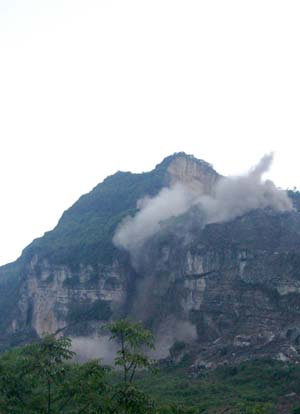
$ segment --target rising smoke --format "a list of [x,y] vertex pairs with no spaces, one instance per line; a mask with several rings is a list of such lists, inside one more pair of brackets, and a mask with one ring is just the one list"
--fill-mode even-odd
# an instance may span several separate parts
[[254,209],[269,207],[277,211],[292,210],[292,203],[285,191],[277,188],[271,180],[263,180],[262,176],[269,170],[273,160],[273,154],[264,156],[257,165],[246,174],[240,176],[220,178],[209,195],[195,189],[195,186],[184,185],[179,183],[170,188],[163,188],[156,197],[139,200],[138,204],[139,212],[133,217],[127,217],[118,228],[113,239],[115,245],[128,251],[133,257],[148,239],[160,230],[162,222],[169,219],[183,214],[193,207],[198,207],[203,217],[203,225],[231,220]]

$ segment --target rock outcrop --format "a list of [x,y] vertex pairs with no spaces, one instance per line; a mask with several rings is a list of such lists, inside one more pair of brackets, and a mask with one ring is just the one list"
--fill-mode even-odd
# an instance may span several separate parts
[[209,195],[212,191],[216,182],[220,177],[215,171],[212,166],[204,161],[195,159],[193,156],[188,156],[180,152],[169,164],[167,170],[167,177],[168,185],[171,186],[180,183],[201,191]]

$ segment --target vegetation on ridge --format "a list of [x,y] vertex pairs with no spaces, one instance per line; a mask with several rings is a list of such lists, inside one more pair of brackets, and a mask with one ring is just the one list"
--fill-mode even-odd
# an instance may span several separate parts
[[167,183],[167,170],[171,162],[178,156],[188,158],[208,168],[213,167],[204,161],[198,160],[192,156],[184,153],[178,153],[165,158],[153,171],[137,174],[126,172],[120,172],[108,177],[87,194],[82,196],[75,204],[64,213],[56,227],[42,237],[33,241],[24,251],[25,257],[32,256],[35,252],[41,258],[45,257],[53,263],[61,263],[75,266],[81,263],[86,263],[96,265],[97,263],[110,264],[117,251],[113,245],[112,240],[117,226],[126,216],[135,214],[137,201],[146,196],[155,196]]
[[98,264],[96,263],[110,264],[117,249],[113,246],[112,239],[118,224],[128,215],[133,215],[136,211],[136,204],[137,200],[147,195],[154,196],[164,185],[165,168],[159,168],[149,173],[135,174],[124,172],[119,172],[105,179],[103,183],[99,184],[89,193],[83,196],[69,209],[64,213],[56,227],[41,238],[35,240],[24,251],[25,258],[37,253],[41,258],[46,257],[50,262],[68,264],[74,267],[80,263]]

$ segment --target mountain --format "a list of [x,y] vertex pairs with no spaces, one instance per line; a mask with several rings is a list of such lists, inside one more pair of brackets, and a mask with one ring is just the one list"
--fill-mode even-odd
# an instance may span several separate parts
[[[61,331],[73,337],[76,344],[94,340],[105,353],[105,332],[101,327],[107,320],[127,316],[142,321],[156,333],[157,356],[167,356],[171,347],[173,357],[179,358],[185,353],[192,352],[194,367],[209,366],[263,356],[296,361],[300,360],[300,216],[298,209],[287,208],[289,202],[285,194],[279,192],[279,201],[275,199],[277,190],[267,183],[261,190],[257,209],[250,191],[256,190],[252,182],[248,194],[244,178],[239,185],[245,193],[235,202],[241,207],[249,195],[250,207],[236,210],[230,204],[235,193],[211,165],[184,153],[177,153],[165,159],[153,171],[140,174],[118,172],[106,179],[89,193],[83,196],[63,215],[55,228],[26,247],[18,261],[0,268],[0,307],[1,349],[30,340],[47,332]],[[299,205],[299,194],[289,191],[295,206]],[[270,196],[270,206],[266,200],[266,195]],[[219,195],[223,204],[217,203]]]

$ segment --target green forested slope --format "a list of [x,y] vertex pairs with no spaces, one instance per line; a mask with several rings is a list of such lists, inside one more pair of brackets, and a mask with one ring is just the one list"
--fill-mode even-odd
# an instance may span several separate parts
[[105,179],[103,183],[99,184],[89,193],[83,196],[69,209],[63,214],[57,226],[52,231],[48,232],[41,238],[37,239],[24,250],[25,257],[32,256],[35,252],[41,257],[45,257],[49,260],[54,262],[75,265],[79,263],[92,263],[100,262],[106,264],[111,262],[115,249],[112,243],[112,237],[119,222],[126,216],[135,212],[137,200],[147,195],[153,196],[163,187],[167,163],[162,163],[153,172],[138,174],[134,174],[127,172],[119,172]]

